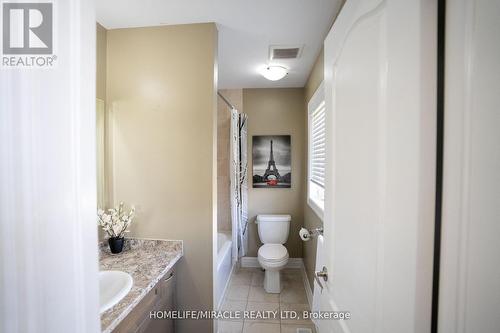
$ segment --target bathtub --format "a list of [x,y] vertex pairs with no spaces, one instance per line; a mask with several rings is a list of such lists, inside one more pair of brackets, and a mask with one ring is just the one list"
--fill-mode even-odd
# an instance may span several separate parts
[[232,246],[231,231],[219,231],[217,235],[217,264],[216,271],[217,275],[217,280],[215,285],[216,289],[216,303],[219,309],[222,304],[223,296],[227,287],[232,270],[232,261],[231,254]]

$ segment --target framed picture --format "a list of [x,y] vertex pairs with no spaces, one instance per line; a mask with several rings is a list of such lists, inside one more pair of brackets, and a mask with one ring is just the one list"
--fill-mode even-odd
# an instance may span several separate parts
[[291,135],[276,135],[274,136],[252,136],[252,143],[253,178],[253,188],[291,188]]

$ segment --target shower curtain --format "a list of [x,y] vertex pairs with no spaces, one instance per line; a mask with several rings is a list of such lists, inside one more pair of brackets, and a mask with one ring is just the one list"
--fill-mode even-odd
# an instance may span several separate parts
[[248,187],[247,178],[247,116],[232,108],[231,113],[231,154],[230,163],[231,191],[230,195],[231,201],[231,211],[233,242],[233,263],[237,262],[239,258],[246,255],[248,244],[248,200],[247,191]]

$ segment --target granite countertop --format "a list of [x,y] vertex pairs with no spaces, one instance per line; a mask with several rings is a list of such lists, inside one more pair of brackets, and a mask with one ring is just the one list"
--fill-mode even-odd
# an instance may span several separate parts
[[183,256],[183,246],[182,241],[172,240],[127,239],[125,241],[123,252],[119,254],[111,254],[107,242],[100,243],[99,248],[100,266],[100,270],[119,270],[129,273],[133,279],[133,285],[130,291],[121,301],[111,308],[101,314],[101,326],[102,332],[108,333],[112,331],[131,311],[156,284],[175,264]]

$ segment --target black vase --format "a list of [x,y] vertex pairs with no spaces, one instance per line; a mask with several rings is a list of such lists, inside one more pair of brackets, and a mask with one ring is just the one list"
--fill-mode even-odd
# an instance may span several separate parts
[[115,237],[110,237],[108,240],[109,248],[110,246],[111,253],[116,254],[122,252],[124,243],[124,239],[122,236],[121,238]]

